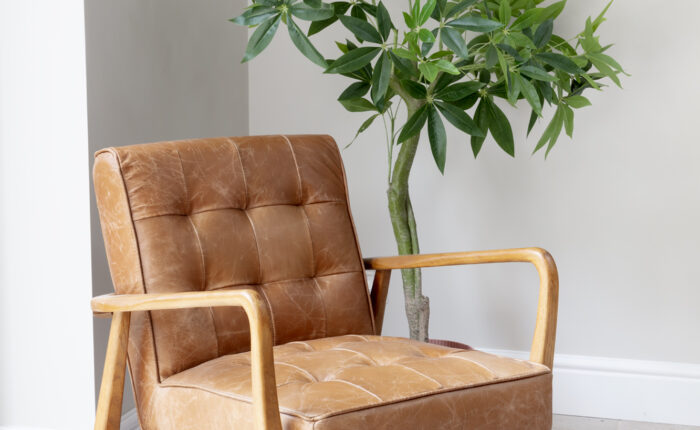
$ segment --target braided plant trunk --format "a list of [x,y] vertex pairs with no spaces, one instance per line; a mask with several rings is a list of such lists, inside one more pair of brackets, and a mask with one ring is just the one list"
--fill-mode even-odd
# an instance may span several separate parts
[[[404,255],[416,254],[420,252],[415,217],[410,197],[408,181],[421,135],[416,135],[401,144],[399,153],[396,159],[387,192],[390,217],[399,254]],[[423,341],[428,341],[429,317],[429,298],[423,295],[421,269],[405,269],[401,271],[405,301],[405,309],[409,325],[410,338]],[[396,79],[392,79],[390,84],[392,89],[402,98],[407,107],[407,114],[410,118],[424,103],[414,99],[403,90]]]

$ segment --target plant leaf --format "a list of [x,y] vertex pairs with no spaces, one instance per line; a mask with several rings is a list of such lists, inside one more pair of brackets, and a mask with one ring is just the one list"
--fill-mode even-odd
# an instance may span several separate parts
[[577,75],[584,73],[572,60],[567,57],[563,55],[551,52],[547,52],[541,53],[535,55],[536,58],[546,64],[570,74]]
[[514,142],[512,130],[509,120],[503,112],[494,102],[489,99],[486,99],[486,107],[485,111],[488,119],[489,130],[498,144],[505,152],[513,157],[515,156]]
[[377,12],[377,25],[379,29],[380,34],[383,40],[387,40],[390,34],[392,28],[394,27],[389,13],[382,1],[380,1],[378,5]]
[[346,100],[363,97],[369,90],[371,86],[369,83],[363,82],[355,82],[345,89],[341,94],[338,99],[339,101]]
[[467,9],[479,0],[462,0],[450,8],[449,5],[445,17],[447,19],[451,18],[459,14]]
[[435,80],[439,72],[438,67],[434,64],[427,62],[423,62],[418,65],[419,70],[428,81],[431,82]]
[[419,38],[425,43],[434,43],[436,39],[434,34],[429,30],[424,28],[421,28],[418,33]]
[[374,68],[372,79],[372,83],[371,98],[374,104],[381,109],[384,102],[384,98],[387,92],[389,85],[389,81],[391,76],[392,64],[386,52],[382,52]]
[[553,26],[553,20],[549,19],[540,24],[535,32],[533,41],[536,47],[540,49],[547,45],[552,38]]
[[[427,22],[436,6],[436,0],[427,0],[425,4],[420,11],[418,18],[418,25],[421,26]],[[416,4],[418,1],[416,0]]]
[[401,143],[410,138],[414,136],[420,132],[425,124],[428,116],[428,105],[426,104],[420,108],[412,115],[408,119],[406,123],[403,127],[397,141]]
[[244,56],[242,60],[243,63],[250,61],[254,58],[267,47],[275,35],[281,19],[281,15],[279,14],[260,24],[252,34],[248,42]]
[[534,8],[526,11],[517,18],[513,23],[510,28],[515,31],[520,30],[531,27],[537,20],[539,16],[543,9]]
[[465,111],[451,104],[437,101],[435,104],[445,118],[453,125],[460,130],[470,135],[480,137],[485,137],[485,134],[469,116]]
[[363,98],[356,98],[354,99],[344,100],[340,100],[340,102],[348,111],[353,112],[375,111],[377,110],[373,104],[367,100]]
[[577,109],[592,105],[591,104],[591,103],[586,97],[578,95],[572,95],[574,96],[569,96],[564,99],[568,105],[572,107]]
[[504,27],[502,23],[485,18],[468,15],[446,23],[446,25],[459,29],[485,33]]
[[346,145],[343,149],[345,149],[352,145],[356,140],[359,136],[362,133],[369,128],[374,121],[380,114],[374,114],[362,123],[362,124],[351,141],[351,142]]
[[447,143],[445,127],[435,106],[429,104],[428,115],[428,135],[432,154],[439,170],[444,174],[444,171],[446,159],[446,149]]
[[324,58],[312,44],[306,36],[292,19],[291,16],[287,18],[287,25],[289,34],[292,41],[302,54],[314,63],[326,69],[328,66]]
[[519,68],[519,71],[523,74],[533,79],[541,81],[549,82],[556,81],[556,78],[549,74],[543,69],[535,66],[527,65]]
[[[416,69],[415,63],[409,60],[398,57],[393,51],[389,51],[389,55],[397,70],[408,77],[413,77],[418,78],[419,74]],[[415,56],[411,57],[415,59]]]
[[569,137],[573,137],[574,125],[574,112],[569,106],[563,105],[564,120],[564,124],[566,133]]
[[513,75],[519,82],[521,92],[532,108],[536,113],[539,117],[541,115],[542,107],[540,99],[536,89],[532,83],[528,80],[517,73]]
[[435,96],[440,99],[448,102],[460,100],[471,94],[475,93],[485,85],[477,81],[470,81],[468,82],[461,82],[446,87],[437,92]]
[[349,51],[348,53],[343,55],[333,62],[333,63],[326,71],[326,73],[347,73],[355,71],[363,67],[368,64],[381,52],[381,48],[375,47],[361,47]]
[[500,0],[499,13],[499,19],[501,23],[507,26],[510,21],[512,12],[511,9],[510,0]]
[[441,39],[449,49],[453,51],[456,55],[464,59],[468,59],[468,50],[467,45],[459,31],[453,28],[449,27],[443,27],[440,31]]
[[471,147],[475,158],[477,157],[481,149],[486,138],[486,135],[488,131],[488,119],[485,112],[486,99],[482,98],[477,107],[474,116],[474,121],[481,130],[484,137],[481,137],[472,135],[470,141],[471,139]]
[[425,99],[427,95],[427,91],[425,87],[421,84],[415,81],[411,80],[401,80],[400,83],[401,87],[407,92],[408,92],[410,96],[416,99]]
[[366,41],[379,44],[382,43],[382,38],[376,29],[369,23],[361,19],[351,16],[342,15],[339,18],[343,25],[351,31],[359,41]]
[[526,136],[529,136],[538,118],[537,112],[531,111],[530,119],[529,122]]
[[[553,140],[555,143],[562,126],[563,118],[561,118],[562,112],[561,108],[558,107],[552,119],[548,125],[533,151],[533,154],[540,150],[545,145]],[[559,132],[556,132],[558,128]],[[553,147],[553,144],[549,145]]]
[[256,7],[252,7],[239,16],[230,20],[232,22],[239,25],[251,26],[259,24],[265,21],[271,17],[279,13],[276,9],[264,6],[260,6]]
[[319,21],[315,21],[310,24],[307,36],[310,36],[314,34],[318,33],[329,26],[338,21],[338,15],[342,15],[346,13],[350,6],[350,3],[346,2],[339,2],[341,1],[332,3],[334,11],[334,16],[326,20]]
[[290,12],[297,18],[308,21],[323,21],[331,18],[335,15],[333,7],[329,5],[324,5],[318,8],[308,6],[304,3],[298,3],[293,5],[289,8]]
[[449,61],[442,59],[441,59],[434,63],[438,70],[454,75],[459,75],[460,73],[459,71],[454,64]]
[[552,20],[556,19],[562,12],[566,4],[566,0],[562,0],[555,3],[543,9],[539,17],[538,16],[538,21],[541,22],[551,19]]

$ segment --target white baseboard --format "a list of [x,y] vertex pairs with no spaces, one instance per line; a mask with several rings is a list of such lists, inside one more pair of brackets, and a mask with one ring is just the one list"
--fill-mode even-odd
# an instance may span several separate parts
[[[684,425],[700,425],[700,364],[649,361],[569,355],[556,355],[554,364],[553,405],[555,414]],[[132,410],[122,416],[121,430],[138,430],[139,426],[136,411]],[[478,348],[493,354],[527,360],[529,353],[521,351],[498,350]]]
[[128,411],[122,416],[121,421],[120,430],[140,430],[137,413],[135,408]]
[[[651,361],[556,354],[554,365],[553,404],[554,414],[582,416],[624,420],[674,424],[681,425],[700,425],[700,364]],[[483,351],[499,355],[527,360],[529,353],[520,351],[497,350],[478,348]]]

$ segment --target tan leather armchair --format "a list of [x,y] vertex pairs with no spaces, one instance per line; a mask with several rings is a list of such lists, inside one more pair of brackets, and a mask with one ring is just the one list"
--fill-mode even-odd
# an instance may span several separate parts
[[[349,207],[343,166],[335,141],[324,135],[219,138],[159,143],[107,149],[96,153],[94,181],[106,250],[116,294],[93,298],[93,312],[113,315],[95,429],[118,429],[126,364],[130,368],[141,429],[537,429],[551,429],[551,371],[555,339],[558,285],[556,267],[550,255],[539,248],[362,259]],[[451,348],[404,339],[380,336],[391,269],[499,262],[528,262],[534,264],[540,276],[539,305],[530,361],[520,361],[471,350]],[[368,291],[364,268],[376,270],[372,291]]]

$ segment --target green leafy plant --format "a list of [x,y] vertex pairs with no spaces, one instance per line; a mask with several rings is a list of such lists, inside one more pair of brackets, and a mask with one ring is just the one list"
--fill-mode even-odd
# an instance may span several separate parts
[[[555,110],[533,152],[543,149],[547,157],[563,131],[569,136],[573,135],[575,110],[591,105],[583,94],[586,89],[602,90],[605,77],[620,86],[619,75],[624,73],[622,67],[606,53],[610,46],[602,46],[596,33],[610,4],[594,19],[589,17],[582,32],[567,40],[554,33],[554,23],[565,7],[566,0],[542,6],[543,0],[409,0],[400,20],[391,15],[383,2],[357,0],[329,2],[319,0],[253,0],[253,4],[232,22],[255,28],[250,36],[243,62],[253,59],[269,45],[281,23],[286,24],[291,40],[303,55],[329,73],[342,75],[353,81],[337,99],[349,112],[370,112],[369,116],[361,125],[354,139],[381,117],[384,123],[388,152],[388,205],[399,254],[419,253],[418,234],[410,197],[408,181],[422,130],[427,129],[428,142],[438,169],[444,173],[447,151],[445,121],[467,135],[475,158],[479,153],[489,133],[497,145],[510,156],[515,156],[515,143],[509,118],[495,101],[501,99],[513,106],[526,105],[532,110],[527,135],[547,108]],[[421,341],[428,338],[429,299],[422,294],[421,270],[403,270],[402,275],[410,336]],[[338,58],[326,59],[308,39],[334,24],[344,26],[355,39],[336,42],[339,51]],[[310,21],[308,31],[302,31],[295,20]],[[406,122],[397,128],[397,119],[405,108]]]

